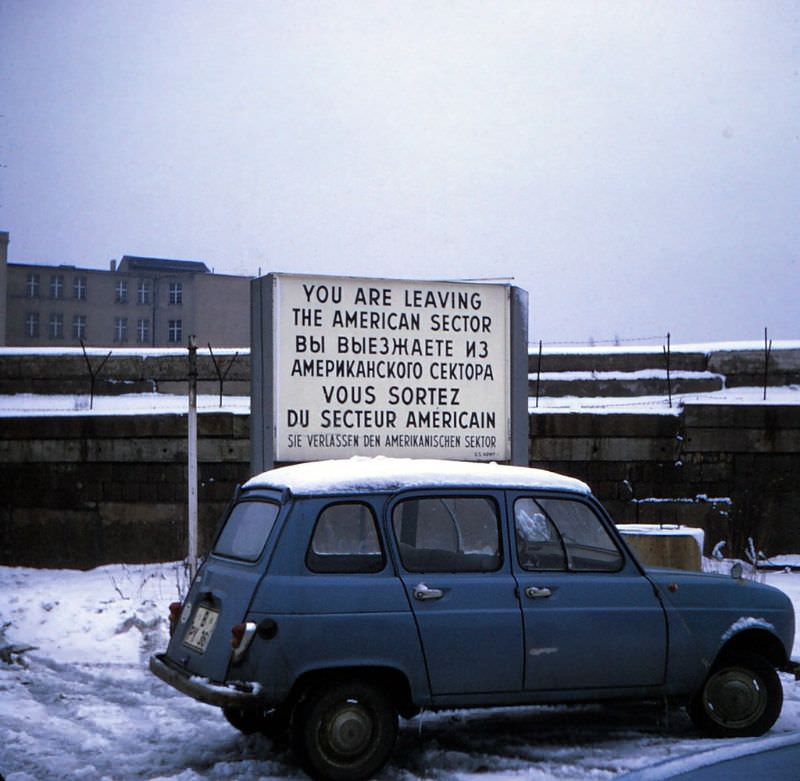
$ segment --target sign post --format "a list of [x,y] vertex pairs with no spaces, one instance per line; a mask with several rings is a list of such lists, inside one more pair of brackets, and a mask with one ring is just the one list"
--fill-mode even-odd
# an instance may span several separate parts
[[255,472],[279,463],[368,455],[381,455],[527,463],[527,293],[507,285],[272,274],[252,282],[252,466]]
[[188,457],[187,461],[188,487],[187,505],[188,509],[188,529],[187,560],[190,578],[194,576],[197,569],[198,547],[198,469],[197,446],[197,351],[196,336],[190,335],[188,343],[188,360],[189,364],[188,381]]

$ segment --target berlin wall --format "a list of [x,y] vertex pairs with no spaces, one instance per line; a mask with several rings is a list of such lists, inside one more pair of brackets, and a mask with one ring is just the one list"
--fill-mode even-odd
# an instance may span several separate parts
[[[530,417],[529,464],[570,474],[588,481],[617,522],[682,523],[706,529],[707,553],[717,541],[727,540],[726,554],[742,556],[748,536],[769,555],[800,552],[800,492],[796,483],[800,470],[800,406],[728,406],[688,405],[678,415],[610,415],[538,413]],[[0,418],[0,565],[90,568],[104,563],[178,560],[186,554],[186,415],[98,416]],[[236,485],[250,475],[250,421],[247,415],[204,413],[199,415],[200,547],[206,549]]]

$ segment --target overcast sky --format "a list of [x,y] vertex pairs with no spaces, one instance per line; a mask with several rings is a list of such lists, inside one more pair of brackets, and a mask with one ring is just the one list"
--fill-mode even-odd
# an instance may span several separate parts
[[672,333],[674,341],[762,338],[765,325],[773,338],[800,338],[800,2],[432,2],[282,2],[178,0],[0,0],[0,229],[11,232],[9,260],[102,267],[125,254],[204,260],[218,272],[254,275],[260,270],[436,279],[507,277],[531,293],[531,340],[625,339]]

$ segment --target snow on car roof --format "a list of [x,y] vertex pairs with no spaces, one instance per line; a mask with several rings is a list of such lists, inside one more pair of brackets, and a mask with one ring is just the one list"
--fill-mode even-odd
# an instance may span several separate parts
[[245,489],[270,487],[287,488],[296,495],[319,493],[346,493],[362,491],[381,491],[420,487],[508,487],[568,490],[574,492],[589,493],[589,487],[581,481],[546,470],[486,463],[380,457],[354,457],[349,459],[319,461],[277,468],[253,477],[244,485]]

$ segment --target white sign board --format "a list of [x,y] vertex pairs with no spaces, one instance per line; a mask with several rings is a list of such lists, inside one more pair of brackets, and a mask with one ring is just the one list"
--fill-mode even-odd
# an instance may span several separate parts
[[273,314],[274,400],[274,452],[276,461],[302,461],[362,455],[384,455],[475,460],[508,460],[510,451],[510,288],[505,285],[409,281],[274,274]]

